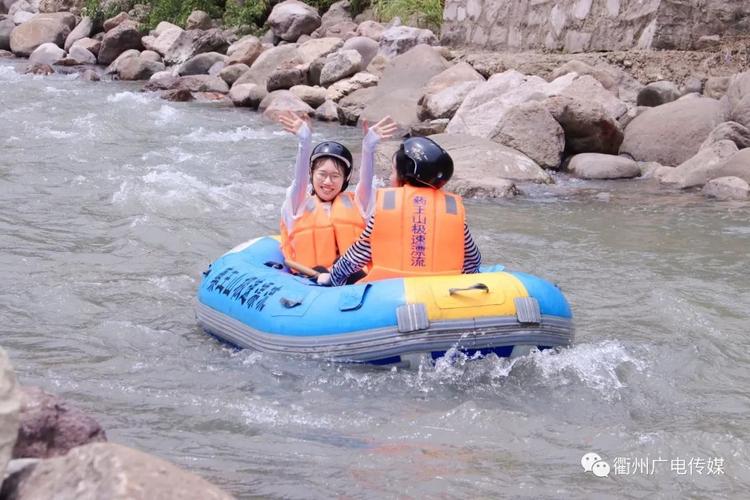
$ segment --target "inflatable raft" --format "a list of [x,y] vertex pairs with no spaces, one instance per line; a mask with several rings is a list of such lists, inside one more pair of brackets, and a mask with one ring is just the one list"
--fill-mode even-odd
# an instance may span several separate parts
[[291,274],[282,264],[283,258],[277,238],[263,237],[242,244],[221,257],[206,270],[198,292],[196,311],[197,321],[206,332],[232,345],[267,352],[306,355],[343,362],[361,362],[377,364],[408,364],[427,354],[435,359],[452,349],[458,349],[471,355],[492,353],[504,357],[528,353],[534,347],[541,349],[570,345],[574,334],[570,307],[560,290],[553,284],[528,274],[502,271],[502,266],[483,267],[480,274],[395,279],[337,287],[320,287],[309,279]]

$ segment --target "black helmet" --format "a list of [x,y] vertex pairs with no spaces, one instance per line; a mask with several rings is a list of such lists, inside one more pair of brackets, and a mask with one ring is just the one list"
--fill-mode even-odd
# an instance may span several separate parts
[[433,140],[423,137],[413,137],[403,141],[395,156],[397,176],[409,184],[418,186],[425,185],[438,189],[447,183],[453,173],[453,162],[449,154]]
[[310,157],[310,163],[311,169],[315,160],[322,157],[332,157],[341,160],[345,165],[344,180],[342,190],[346,189],[348,185],[352,170],[352,155],[348,148],[337,142],[331,141],[325,141],[315,146]]

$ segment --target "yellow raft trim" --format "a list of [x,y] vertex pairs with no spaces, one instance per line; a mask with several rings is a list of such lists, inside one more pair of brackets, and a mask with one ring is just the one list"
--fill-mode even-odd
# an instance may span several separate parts
[[[514,298],[528,297],[528,292],[520,280],[508,273],[491,273],[403,278],[406,304],[423,303],[426,307],[429,320],[434,321],[456,319],[464,319],[472,317],[505,316],[515,316],[516,312]],[[480,283],[486,285],[490,292],[475,289],[450,293],[450,289],[470,287]]]

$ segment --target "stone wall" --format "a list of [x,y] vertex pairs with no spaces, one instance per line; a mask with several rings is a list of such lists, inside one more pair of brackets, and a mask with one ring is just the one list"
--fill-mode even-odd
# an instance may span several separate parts
[[667,49],[690,50],[713,43],[722,38],[750,35],[750,0],[445,0],[442,38],[443,44],[511,51],[546,50],[573,52],[642,49]]

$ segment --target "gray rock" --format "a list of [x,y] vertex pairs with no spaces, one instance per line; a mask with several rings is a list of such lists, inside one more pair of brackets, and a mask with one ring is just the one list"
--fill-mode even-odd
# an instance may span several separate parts
[[29,63],[33,65],[36,64],[42,64],[53,65],[65,57],[65,51],[58,46],[52,43],[44,43],[35,49],[29,57]]
[[140,52],[135,49],[129,49],[121,54],[105,69],[104,74],[114,74],[118,73],[118,69],[119,65],[126,59],[140,56]]
[[271,74],[279,67],[283,64],[293,63],[297,64],[299,61],[296,45],[290,44],[276,47],[266,50],[260,54],[250,68],[250,70],[241,76],[235,83],[255,83],[265,88]]
[[735,154],[730,156],[724,161],[722,163],[711,169],[709,177],[711,179],[722,177],[730,177],[728,176],[738,177],[750,183],[750,148],[746,148],[741,150]]
[[223,32],[218,29],[211,29],[209,30],[191,30],[181,32],[175,41],[163,55],[165,63],[170,65],[183,63],[198,54],[208,52],[215,52],[224,53],[229,45]]
[[468,180],[505,179],[522,182],[545,183],[552,182],[551,176],[532,160],[525,155],[513,149],[482,138],[458,134],[438,134],[430,137],[447,151],[452,157],[454,164],[454,175],[450,181]]
[[625,130],[625,136],[620,149],[620,154],[627,154],[638,161],[655,161],[667,166],[677,166],[696,154],[701,144],[718,124],[726,120],[724,112],[718,100],[702,97],[691,99],[674,101],[648,110],[631,121]]
[[733,110],[745,97],[750,96],[750,70],[742,73],[737,74],[732,77],[727,88],[726,95],[730,109]]
[[328,56],[320,74],[320,84],[327,87],[335,82],[353,75],[363,69],[363,62],[362,57],[358,51],[354,50],[342,50]]
[[750,127],[750,93],[748,93],[735,105],[731,111],[731,120],[740,124],[746,127]]
[[372,99],[361,113],[360,119],[364,119],[373,124],[389,114],[405,133],[414,124],[420,121],[417,115],[418,102],[422,95],[424,85],[434,76],[445,70],[448,66],[447,62],[431,47],[426,45],[418,45],[407,52],[393,59],[386,68],[379,82]]
[[165,100],[173,102],[187,102],[195,100],[192,93],[187,89],[174,89],[161,92],[160,97]]
[[[63,46],[66,38],[69,34],[71,29],[69,25],[69,21],[63,15],[49,14],[39,14],[29,21],[16,27],[11,33],[10,38],[10,49],[16,56],[29,57],[36,48],[45,43],[53,43],[59,47]],[[71,14],[74,23],[75,18]]]
[[[640,179],[650,179],[655,178],[655,175],[658,169],[662,168],[663,166],[656,162],[636,162],[640,170]],[[665,167],[669,169],[673,169],[673,167]]]
[[701,94],[703,92],[704,82],[702,79],[695,77],[688,77],[684,82],[682,87],[680,90],[682,95],[693,93]]
[[90,52],[96,56],[98,53],[101,46],[101,41],[90,38],[83,38],[73,43],[71,49],[74,47],[79,47],[84,49]]
[[674,101],[681,97],[682,93],[675,83],[666,80],[653,82],[646,85],[639,93],[637,99],[637,106],[643,106],[654,107]]
[[233,85],[229,93],[229,97],[235,106],[242,107],[250,107],[254,109],[257,109],[260,103],[268,94],[265,88],[253,83],[247,83],[243,84],[237,84]]
[[722,200],[746,200],[750,198],[750,186],[747,181],[738,177],[729,176],[712,179],[703,187],[702,191],[705,196]]
[[15,28],[15,23],[10,19],[2,19],[0,22],[0,50],[10,50],[10,39],[11,33]]
[[318,86],[297,85],[289,88],[289,90],[303,101],[312,107],[317,108],[323,104],[326,100],[326,89]]
[[208,70],[208,74],[212,76],[219,76],[221,71],[225,68],[226,65],[224,61],[218,61],[212,65]]
[[321,38],[317,39],[312,39],[300,44],[298,48],[298,56],[304,64],[309,64],[318,59],[334,52],[343,46],[343,41],[338,38]]
[[272,10],[267,20],[267,24],[269,25],[275,36],[287,41],[294,42],[303,34],[309,34],[316,30],[321,24],[321,18],[315,9],[297,0],[286,0],[275,5]]
[[451,191],[465,198],[493,199],[510,198],[522,194],[513,181],[505,179],[498,179],[490,178],[481,180],[469,179],[451,180],[448,185]]
[[131,81],[140,80],[148,80],[153,75],[166,69],[163,63],[140,57],[129,57],[119,63],[117,67],[117,72],[119,79]]
[[729,140],[735,143],[738,149],[750,148],[750,129],[738,123],[729,121],[721,123],[714,128],[704,142],[701,144],[700,149],[704,149],[714,143],[724,140]]
[[141,36],[136,23],[129,20],[125,20],[109,31],[105,33],[98,55],[98,60],[100,64],[107,65],[114,61],[119,55],[127,50],[134,49],[140,50],[142,47],[141,40]]
[[[165,29],[156,38],[147,36],[143,37],[142,40],[143,45],[146,49],[154,51],[163,56],[168,53],[176,43],[181,40],[184,30],[178,27]],[[186,43],[183,39],[181,43],[186,44]]]
[[175,29],[182,31],[182,28],[172,23],[165,21],[161,21],[152,32],[152,36],[158,37],[168,30]]
[[584,153],[573,156],[570,160],[567,166],[568,171],[576,177],[587,179],[612,179],[633,178],[641,175],[641,170],[637,163],[631,159],[626,157],[593,153]]
[[128,14],[125,12],[121,12],[116,15],[104,21],[102,26],[105,33],[107,33],[121,24],[125,21],[130,19]]
[[611,92],[605,89],[593,76],[587,75],[575,77],[558,95],[566,96],[601,105],[604,109],[612,118],[617,119],[627,112],[627,106]]
[[210,16],[206,12],[199,10],[195,10],[187,17],[185,29],[188,30],[207,30],[211,28],[212,24]]
[[35,16],[35,14],[27,11],[18,11],[13,15],[12,20],[15,25],[19,25],[24,24],[32,20]]
[[93,53],[79,45],[74,45],[69,52],[69,57],[70,57],[82,64],[96,64],[97,60],[95,55]]
[[393,57],[405,53],[417,45],[437,45],[438,41],[433,32],[427,29],[414,28],[406,26],[394,26],[384,30],[381,34],[379,42],[380,52],[387,57]]
[[146,51],[141,52],[140,57],[146,60],[148,60],[156,62],[162,62],[162,57],[157,52],[149,50],[144,50]]
[[596,79],[602,86],[616,96],[619,96],[618,85],[618,81],[616,76],[613,72],[606,68],[600,67],[593,67],[582,61],[573,59],[567,62],[554,70],[551,75],[551,79],[556,79],[569,73],[575,73],[579,75],[589,75]]
[[379,46],[377,42],[368,37],[358,36],[347,39],[344,43],[341,50],[356,50],[362,56],[362,68],[366,68],[378,52]]
[[90,443],[106,441],[106,434],[97,421],[79,409],[58,397],[46,392],[40,387],[21,387],[21,409],[18,436],[13,452],[14,458],[47,458],[65,455],[73,448]]
[[385,28],[382,24],[373,20],[365,20],[360,23],[357,28],[356,33],[360,36],[367,37],[372,39],[377,42],[379,42],[383,32]]
[[525,154],[543,168],[552,169],[557,169],[560,165],[565,145],[565,137],[563,129],[544,105],[538,102],[533,101],[521,104],[512,108],[504,115],[491,135],[491,139],[496,142],[515,149]]
[[563,129],[565,134],[565,150],[567,154],[586,153],[593,153],[616,154],[623,140],[623,132],[618,122],[600,105],[582,100],[564,96],[554,96],[543,102],[545,106]]
[[719,99],[725,95],[731,81],[731,77],[709,77],[706,81],[703,90],[705,96],[715,99]]
[[266,86],[267,90],[270,92],[277,90],[286,90],[295,85],[307,85],[307,67],[291,62],[283,64],[270,74]]
[[70,33],[66,38],[64,45],[64,50],[69,51],[73,44],[77,41],[90,36],[93,28],[93,22],[91,18],[87,16],[84,16],[75,28]]
[[350,31],[353,33],[356,30],[357,26],[353,21],[351,14],[351,6],[349,0],[342,0],[331,5],[321,18],[321,24],[313,33],[313,38],[318,38],[334,36],[342,39],[346,33]]
[[335,102],[330,100],[327,100],[315,109],[314,117],[318,120],[331,122],[339,120],[338,111],[338,107]]
[[418,136],[425,137],[437,134],[444,133],[449,121],[446,117],[443,119],[437,119],[420,122],[411,126],[408,134],[412,137],[416,137]]
[[466,97],[480,82],[484,82],[484,78],[468,64],[463,61],[452,66],[430,79],[425,86],[423,95],[419,100],[418,116],[420,120],[428,120],[440,118],[452,118],[460,105]]
[[228,67],[235,64],[243,64],[249,66],[253,64],[253,63],[264,50],[260,41],[256,36],[248,35],[233,43],[227,50],[227,58],[226,63]]
[[226,66],[220,71],[218,76],[224,80],[230,87],[246,72],[250,69],[247,65],[239,63]]
[[[100,81],[101,78],[97,72],[91,69],[87,69],[80,73],[79,74],[79,79],[91,82]],[[81,49],[84,50],[86,49]]]
[[229,88],[225,81],[216,76],[204,75],[192,75],[188,76],[178,77],[176,84],[171,88],[182,88],[190,90],[192,92],[213,92],[226,94],[229,92]]
[[17,386],[15,374],[8,358],[4,350],[0,347],[0,400],[2,400],[2,405],[0,405],[0,486],[2,486],[5,469],[12,455],[12,451],[16,442],[19,425],[20,395]]
[[178,498],[186,500],[230,500],[232,496],[197,476],[182,470],[170,463],[150,455],[123,446],[110,443],[92,443],[72,449],[67,455],[40,461],[35,465],[27,467],[7,480],[13,485],[6,490],[8,497],[20,500],[43,499],[81,499],[142,500],[160,498]]
[[346,40],[356,36],[357,24],[352,21],[342,21],[335,24],[318,28],[313,34],[313,36],[330,37],[337,37]]
[[45,76],[50,75],[55,73],[54,69],[50,65],[44,64],[32,64],[28,65],[24,71],[24,74],[29,74],[40,75]]
[[736,145],[733,142],[726,140],[716,142],[705,148],[698,151],[695,155],[679,165],[669,174],[660,179],[664,184],[673,184],[681,188],[688,188],[698,186],[702,186],[711,179],[722,176],[715,172],[723,165],[724,161],[730,158],[736,154],[738,150]]
[[181,76],[207,74],[209,70],[215,63],[220,61],[223,62],[226,60],[226,56],[217,52],[207,52],[205,53],[197,54],[179,66],[177,74]]
[[279,116],[283,113],[287,112],[291,112],[301,116],[312,116],[314,113],[314,109],[304,102],[298,97],[288,90],[278,90],[268,95],[260,105],[259,108],[262,112],[264,118],[274,121],[278,121]]
[[376,86],[379,82],[379,78],[371,74],[364,72],[360,72],[347,79],[338,81],[325,89],[326,93],[326,99],[336,102],[340,101],[341,99],[359,89]]
[[339,122],[344,125],[353,125],[357,124],[366,106],[372,101],[376,94],[377,87],[367,87],[355,90],[341,99],[338,103]]
[[0,49],[0,58],[10,58],[14,57],[12,52],[11,52],[7,50]]

